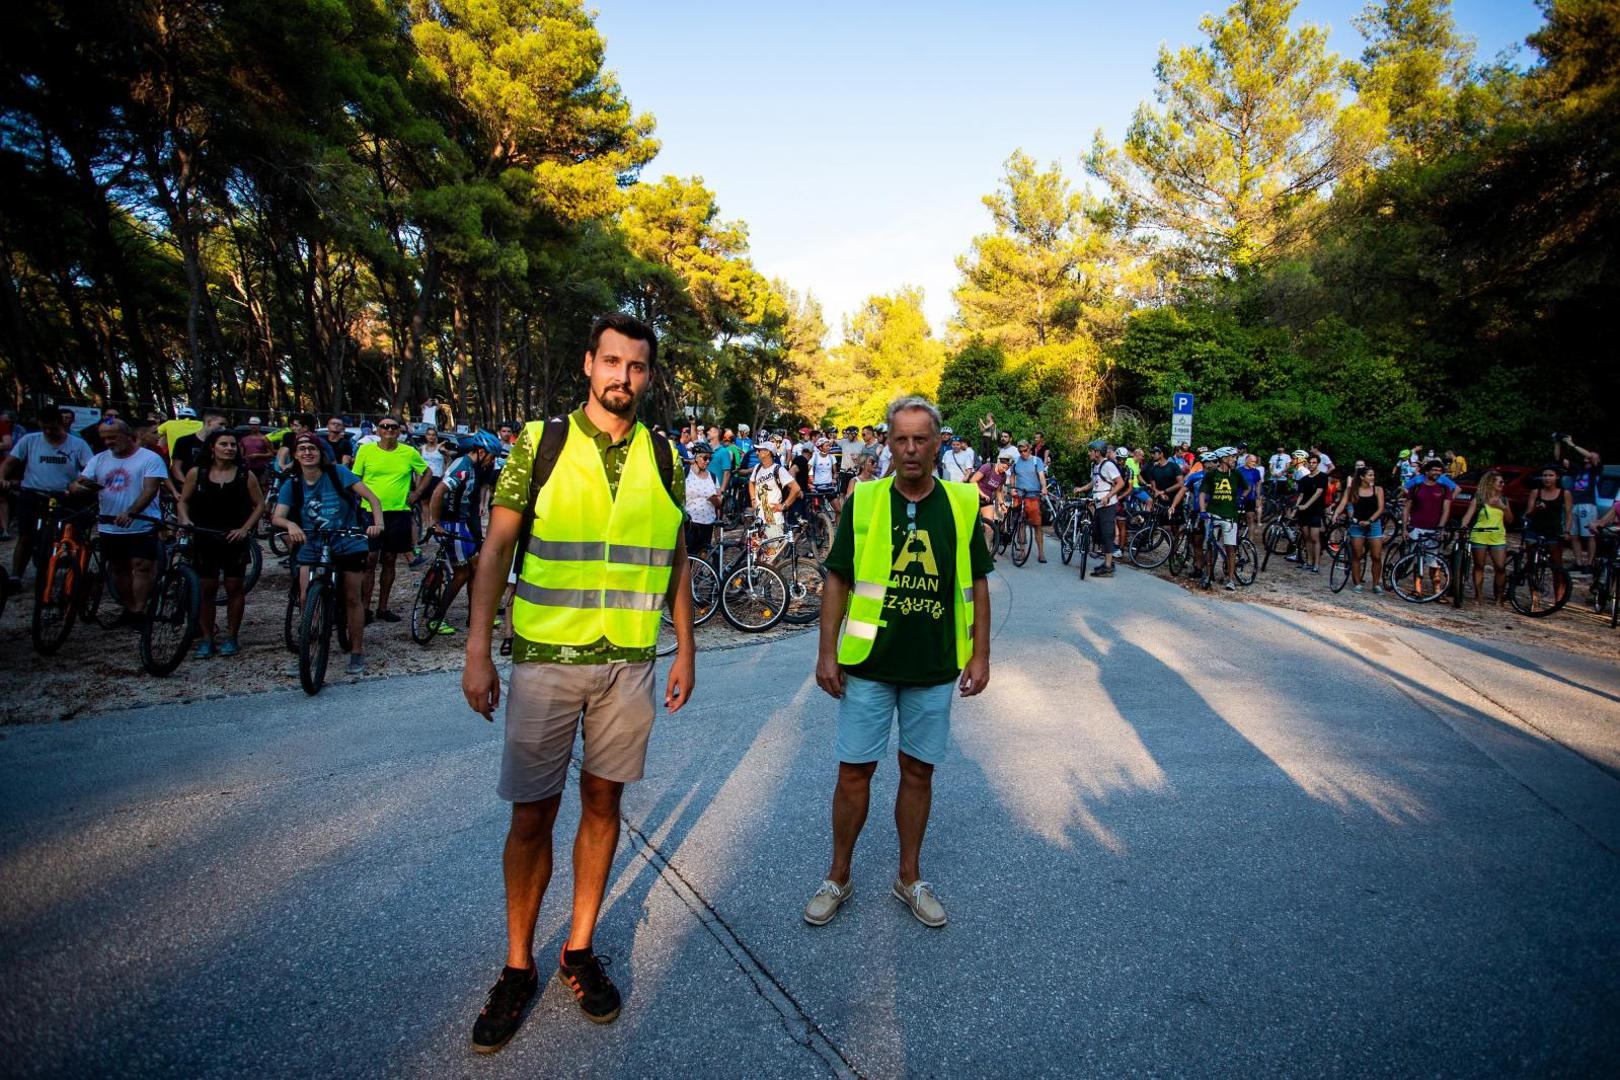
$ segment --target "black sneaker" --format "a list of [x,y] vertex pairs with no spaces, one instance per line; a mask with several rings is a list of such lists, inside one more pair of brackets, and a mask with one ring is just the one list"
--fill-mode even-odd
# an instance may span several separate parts
[[559,959],[558,980],[572,990],[584,1015],[594,1023],[603,1024],[611,1022],[620,1014],[621,996],[604,968],[611,963],[610,959],[599,957],[593,953],[583,962],[570,965]]
[[472,1050],[482,1053],[492,1053],[502,1048],[512,1037],[520,1027],[526,1007],[534,995],[538,985],[537,969],[531,960],[531,966],[523,971],[506,966],[490,991],[484,1007],[474,1024],[471,1039]]
[[1090,576],[1094,577],[1111,576],[1115,573],[1113,567],[1105,566],[1100,568],[1090,571]]

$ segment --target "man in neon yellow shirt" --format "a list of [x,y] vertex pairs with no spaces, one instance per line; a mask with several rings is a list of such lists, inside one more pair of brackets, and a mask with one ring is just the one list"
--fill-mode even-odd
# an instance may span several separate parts
[[403,422],[391,415],[383,418],[375,427],[379,442],[360,445],[351,470],[380,498],[383,512],[383,533],[371,541],[372,548],[363,589],[363,601],[367,610],[367,622],[371,621],[371,599],[379,561],[381,565],[380,583],[375,619],[385,622],[398,622],[401,618],[388,607],[398,556],[411,551],[415,541],[412,508],[426,490],[430,474],[427,464],[416,449],[399,441]]

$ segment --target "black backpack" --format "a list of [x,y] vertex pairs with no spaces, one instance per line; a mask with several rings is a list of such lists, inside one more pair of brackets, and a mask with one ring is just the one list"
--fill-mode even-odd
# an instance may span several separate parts
[[[291,486],[290,500],[287,504],[289,508],[287,516],[288,520],[301,524],[300,514],[304,498],[304,490],[305,482],[300,468],[294,465],[282,483]],[[335,464],[323,463],[323,474],[338,494],[352,508],[357,524],[369,520],[361,516],[359,501],[350,489],[345,488],[339,483]]]
[[[568,416],[547,418],[532,464],[530,488],[514,553],[512,571],[520,576],[522,563],[527,551],[527,538],[532,532],[538,495],[554,470],[555,464],[566,441],[569,427]],[[668,439],[649,432],[652,441],[659,475],[667,493],[673,498],[674,454]]]

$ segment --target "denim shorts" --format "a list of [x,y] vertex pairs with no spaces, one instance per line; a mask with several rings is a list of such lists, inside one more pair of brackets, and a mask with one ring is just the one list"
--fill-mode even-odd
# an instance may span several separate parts
[[1380,519],[1366,526],[1352,522],[1348,529],[1348,539],[1383,539],[1383,524]]
[[899,719],[899,749],[909,756],[933,766],[944,761],[948,742],[950,709],[956,681],[928,687],[902,686],[859,678],[846,672],[844,694],[840,701],[837,730],[837,753],[839,762],[854,764],[879,761],[887,754],[892,724],[897,710]]

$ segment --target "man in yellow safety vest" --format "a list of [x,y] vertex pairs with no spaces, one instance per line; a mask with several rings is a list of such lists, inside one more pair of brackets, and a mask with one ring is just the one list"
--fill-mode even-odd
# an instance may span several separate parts
[[818,926],[829,922],[853,892],[850,860],[868,810],[871,776],[887,751],[891,725],[898,712],[900,779],[895,811],[899,845],[899,871],[890,891],[926,926],[944,926],[947,913],[920,871],[920,850],[931,803],[932,773],[946,754],[953,687],[967,697],[981,693],[989,679],[990,614],[986,577],[994,564],[978,522],[980,497],[976,485],[935,479],[941,433],[940,412],[928,400],[903,396],[888,407],[887,425],[894,469],[882,479],[854,486],[827,559],[816,678],[822,689],[840,701],[837,732],[838,776],[832,807],[833,850],[830,870],[803,910],[805,922]]
[[669,603],[678,644],[663,703],[673,713],[689,700],[694,683],[692,600],[682,534],[685,479],[670,467],[672,451],[635,419],[657,360],[657,339],[650,326],[616,313],[595,320],[582,366],[590,384],[586,403],[566,419],[526,424],[501,473],[473,589],[463,690],[470,707],[491,721],[502,692],[491,656],[492,624],[517,542],[525,545],[510,616],[515,636],[498,795],[514,804],[503,856],[508,942],[505,966],[472,1030],[473,1050],[498,1051],[514,1034],[539,983],[532,945],[538,912],[552,869],[552,833],[577,731],[582,728],[581,816],[573,850],[574,880],[571,932],[559,958],[558,975],[589,1020],[607,1024],[619,1014],[621,997],[591,946],[619,833],[619,803],[625,783],[641,779],[654,712],[654,660],[662,610]]

